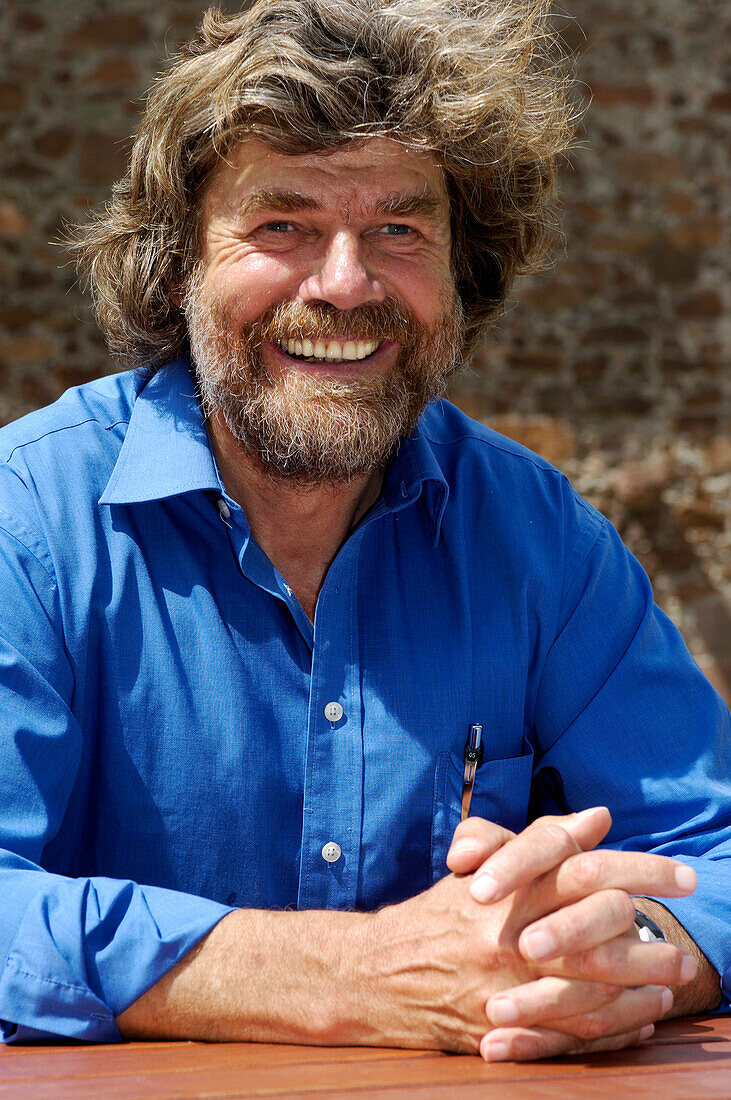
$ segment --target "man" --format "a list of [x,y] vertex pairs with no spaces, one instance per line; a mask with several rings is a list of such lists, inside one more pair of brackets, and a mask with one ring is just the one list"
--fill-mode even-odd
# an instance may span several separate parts
[[[564,82],[547,57],[543,3],[331,0],[266,0],[238,18],[213,13],[152,94],[132,154],[130,173],[78,244],[109,344],[146,368],[93,383],[3,431],[1,639],[4,936],[0,1007],[7,1038],[156,1036],[444,1047],[498,1060],[622,1046],[644,1037],[663,1013],[713,1010],[728,984],[726,785],[721,747],[729,716],[650,597],[647,579],[608,525],[546,463],[434,399],[496,314],[515,273],[534,263],[545,242],[554,158],[568,140]],[[472,783],[464,784],[466,739],[485,737]],[[642,944],[635,927],[635,895],[652,940]]]

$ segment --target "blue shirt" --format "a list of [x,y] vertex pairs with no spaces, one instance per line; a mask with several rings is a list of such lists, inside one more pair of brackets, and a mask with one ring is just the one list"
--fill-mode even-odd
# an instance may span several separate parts
[[[445,854],[459,818],[463,751],[469,723],[483,723],[487,753],[477,773],[471,812],[518,830],[534,815],[607,804],[614,815],[610,844],[677,855],[696,868],[700,885],[694,898],[667,902],[731,987],[728,712],[689,656],[677,631],[653,604],[648,580],[610,525],[545,461],[467,418],[446,402],[432,404],[389,465],[381,496],[338,552],[319,595],[314,627],[252,536],[242,510],[224,492],[186,363],[176,362],[151,378],[131,372],[86,385],[0,432],[0,898],[0,1011],[7,1039],[56,1034],[106,1042],[119,1038],[114,1019],[192,948],[231,907],[370,909],[420,892],[446,873]],[[334,701],[343,717],[329,721],[324,710]],[[334,842],[342,852],[334,862],[322,854]]]

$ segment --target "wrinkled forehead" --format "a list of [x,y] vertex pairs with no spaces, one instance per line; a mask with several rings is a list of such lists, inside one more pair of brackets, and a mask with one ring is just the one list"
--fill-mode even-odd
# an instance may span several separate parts
[[211,216],[230,216],[253,211],[257,205],[292,213],[297,209],[331,210],[347,218],[379,213],[417,214],[439,220],[448,219],[449,207],[444,173],[435,156],[426,151],[405,145],[392,139],[375,137],[348,143],[326,152],[283,153],[254,137],[244,139],[232,147],[215,169],[204,198],[204,214]]

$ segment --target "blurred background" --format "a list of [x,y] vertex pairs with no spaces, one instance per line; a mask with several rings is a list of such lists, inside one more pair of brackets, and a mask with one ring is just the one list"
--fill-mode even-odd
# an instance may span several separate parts
[[[577,53],[586,113],[578,148],[560,174],[566,246],[550,273],[517,285],[507,314],[470,371],[454,383],[452,397],[465,411],[544,455],[568,474],[582,494],[609,516],[650,574],[659,603],[678,624],[698,662],[717,687],[731,700],[731,377],[725,351],[729,346],[729,220],[723,209],[729,186],[731,87],[728,83],[731,5],[721,0],[564,0],[568,14],[557,19],[568,46]],[[0,424],[49,402],[68,387],[124,366],[110,359],[62,250],[51,244],[63,227],[108,196],[111,182],[123,171],[142,96],[169,52],[191,33],[207,4],[185,0],[0,0],[0,282]],[[218,3],[226,11],[238,11],[242,3]]]

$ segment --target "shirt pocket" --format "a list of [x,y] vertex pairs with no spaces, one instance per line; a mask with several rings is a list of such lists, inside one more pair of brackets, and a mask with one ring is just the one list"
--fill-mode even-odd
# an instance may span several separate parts
[[[485,818],[517,833],[526,827],[533,768],[533,747],[524,741],[524,754],[518,757],[493,760],[485,759],[477,769],[470,808],[470,816]],[[452,752],[443,752],[438,755],[434,786],[430,862],[430,884],[434,884],[447,874],[446,857],[455,830],[460,821],[464,767],[464,760]]]

